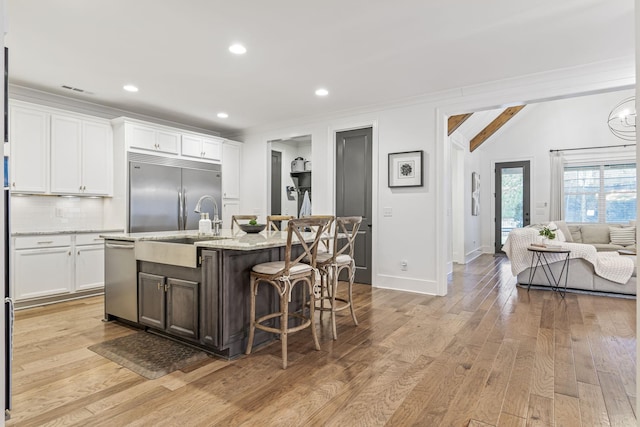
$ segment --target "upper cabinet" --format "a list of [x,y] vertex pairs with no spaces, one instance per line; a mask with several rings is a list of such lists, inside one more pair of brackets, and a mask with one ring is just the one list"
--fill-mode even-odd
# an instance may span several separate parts
[[163,128],[159,128],[152,125],[148,125],[130,121],[126,123],[126,137],[129,148],[147,150],[163,153],[174,154],[178,154],[180,138],[180,134]]
[[125,151],[144,153],[154,152],[155,155],[173,158],[198,159],[202,161],[217,163],[221,163],[221,148],[223,139],[213,136],[180,129],[124,117],[112,120],[113,127],[119,141],[121,141]]
[[223,143],[222,154],[222,197],[225,199],[240,199],[240,175],[241,143],[227,140]]
[[13,192],[39,194],[88,195],[107,196],[112,194],[112,133],[109,121],[66,111],[14,101],[10,109],[10,160],[11,188]]
[[112,138],[110,123],[88,120],[66,115],[51,114],[51,194],[109,195],[111,192]]
[[220,161],[221,159],[221,139],[217,139],[213,137],[193,134],[182,134],[182,140],[181,153],[183,156],[199,158],[207,160]]
[[50,125],[49,115],[45,110],[12,105],[9,112],[10,122],[9,128],[10,136],[10,172],[11,176],[10,187],[12,191],[43,194],[48,192],[49,158]]

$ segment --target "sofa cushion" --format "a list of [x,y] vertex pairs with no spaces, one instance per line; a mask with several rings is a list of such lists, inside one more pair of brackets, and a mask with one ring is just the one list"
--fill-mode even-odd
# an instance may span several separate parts
[[568,226],[570,233],[570,234],[574,243],[583,243],[582,238],[581,230],[581,226],[579,225],[570,225]]
[[592,243],[594,244],[590,244],[595,247],[598,252],[611,252],[616,251],[622,249],[627,249],[623,246],[609,243]]
[[635,244],[636,227],[610,227],[610,238],[611,244],[614,244],[624,246],[629,246]]
[[609,225],[603,224],[589,224],[581,227],[582,243],[595,244],[609,244],[610,242]]
[[557,229],[561,231],[564,237],[566,242],[573,242],[572,234],[569,228],[564,220],[559,220],[552,222],[556,224]]

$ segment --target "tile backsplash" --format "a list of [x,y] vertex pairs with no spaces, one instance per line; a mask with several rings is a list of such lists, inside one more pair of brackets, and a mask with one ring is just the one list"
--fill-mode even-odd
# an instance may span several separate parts
[[90,230],[98,230],[103,228],[103,198],[41,196],[20,196],[12,195],[10,201],[10,220],[11,232],[75,231]]

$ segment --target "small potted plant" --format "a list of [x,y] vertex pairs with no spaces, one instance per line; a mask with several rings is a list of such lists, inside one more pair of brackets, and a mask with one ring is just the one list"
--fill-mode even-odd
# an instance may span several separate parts
[[539,231],[539,235],[543,237],[543,245],[546,241],[547,240],[551,240],[555,239],[556,235],[555,230],[554,228],[553,230],[547,226],[545,226]]

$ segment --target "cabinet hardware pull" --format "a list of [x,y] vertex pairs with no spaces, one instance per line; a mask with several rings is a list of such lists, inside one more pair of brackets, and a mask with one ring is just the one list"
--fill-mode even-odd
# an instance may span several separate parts
[[71,251],[69,251],[68,254],[68,256],[71,256]]
[[51,244],[54,242],[50,240],[51,241],[38,241],[37,244]]
[[15,187],[16,185],[15,181],[14,183],[13,181],[12,186]]
[[80,251],[78,251],[77,253],[78,257],[80,255]]
[[168,292],[168,287],[169,287],[166,283],[164,286],[164,291],[167,292]]
[[159,281],[157,284],[157,289],[160,290],[161,283]]

